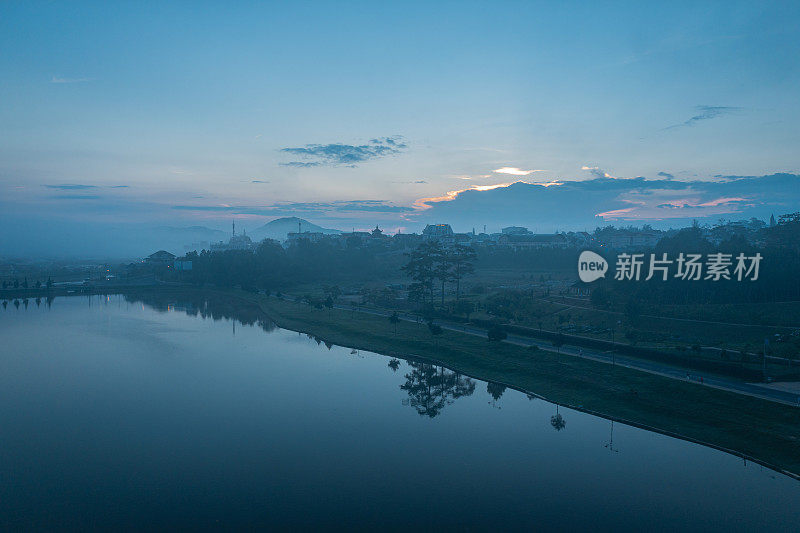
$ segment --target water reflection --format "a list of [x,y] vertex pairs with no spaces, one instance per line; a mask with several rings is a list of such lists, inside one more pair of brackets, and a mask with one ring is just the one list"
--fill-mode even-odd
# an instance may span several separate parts
[[[444,407],[452,403],[459,398],[470,396],[475,390],[475,382],[470,378],[445,368],[428,363],[410,361],[409,366],[412,370],[405,375],[406,382],[399,387],[408,394],[408,399],[402,402],[406,405],[410,405],[422,416],[433,418],[440,414]],[[391,369],[396,370],[389,362]]]
[[557,431],[563,430],[566,426],[566,422],[563,416],[559,412],[559,405],[555,403],[556,410],[556,414],[551,417],[551,424],[553,428]]
[[204,319],[219,321],[225,319],[234,321],[233,332],[235,336],[235,322],[248,326],[257,326],[267,332],[274,331],[277,327],[274,322],[267,317],[257,304],[242,300],[238,300],[222,296],[206,295],[182,295],[178,297],[169,295],[149,294],[142,295],[124,295],[125,301],[129,303],[141,303],[161,313],[172,311],[184,312],[187,316],[199,316]]
[[493,382],[488,382],[486,390],[492,398],[492,406],[500,409],[500,407],[496,405],[497,401],[501,398],[507,387],[499,383]]
[[51,312],[20,301],[17,313],[10,298],[0,320],[0,421],[3,479],[0,491],[0,529],[86,529],[113,523],[119,529],[144,529],[141,517],[154,513],[169,529],[286,529],[341,528],[354,523],[377,527],[390,523],[398,529],[650,530],[698,528],[731,531],[797,530],[800,487],[796,481],[722,452],[588,415],[491,382],[470,378],[438,365],[334,346],[306,333],[248,327],[266,321],[257,308],[244,309],[213,297],[144,299],[132,297],[79,296],[59,298]]
[[[22,305],[26,311],[31,303],[29,298],[14,298],[13,300],[3,299],[0,304],[4,310],[8,308],[9,303],[12,303],[17,311]],[[40,306],[42,302],[42,297],[37,297],[33,300],[37,307],[41,307]],[[51,305],[54,298],[51,296],[46,299],[48,307]]]

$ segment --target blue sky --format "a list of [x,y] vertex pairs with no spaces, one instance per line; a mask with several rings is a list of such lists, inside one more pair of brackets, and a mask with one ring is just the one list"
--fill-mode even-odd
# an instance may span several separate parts
[[[72,3],[7,1],[0,4],[0,207],[5,225],[24,231],[25,222],[200,224],[223,228],[234,215],[253,227],[279,215],[308,213],[321,225],[418,229],[434,213],[430,198],[444,198],[451,214],[459,207],[459,190],[477,187],[487,200],[499,191],[494,186],[519,181],[543,183],[591,180],[602,176],[720,182],[719,176],[754,176],[799,172],[800,118],[800,5],[795,2],[646,3],[465,2],[339,3],[154,2]],[[608,208],[590,205],[564,215],[558,226],[579,225]],[[777,191],[756,200],[768,211],[787,198]],[[732,216],[743,213],[740,202],[727,211]],[[635,211],[631,217],[652,217],[654,213]],[[468,211],[457,213],[467,226]],[[717,201],[705,196],[694,203]]]

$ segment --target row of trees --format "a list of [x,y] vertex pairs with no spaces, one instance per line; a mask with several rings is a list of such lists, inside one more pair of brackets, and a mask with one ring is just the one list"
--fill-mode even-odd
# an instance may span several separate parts
[[414,281],[409,287],[409,300],[414,301],[433,304],[437,288],[444,307],[445,291],[447,283],[455,283],[456,302],[460,299],[461,280],[467,275],[474,272],[474,264],[477,257],[476,251],[471,246],[456,245],[451,247],[442,245],[439,241],[432,241],[421,244],[413,251],[407,255],[408,261],[401,269]]
[[246,250],[234,250],[219,252],[191,252],[184,257],[193,263],[192,270],[180,273],[180,279],[199,285],[211,284],[222,287],[239,286],[243,288],[274,289],[305,283],[349,281],[363,281],[378,279],[399,268],[401,261],[399,254],[379,254],[369,249],[344,249],[325,243],[312,243],[302,241],[286,250],[274,241],[265,241],[253,252]]
[[758,281],[720,281],[704,280],[688,281],[671,277],[666,282],[657,277],[649,282],[645,281],[634,283],[618,281],[611,275],[593,285],[592,302],[599,307],[610,307],[623,302],[632,301],[642,304],[661,305],[703,303],[748,303],[778,301],[792,301],[800,299],[800,278],[797,274],[800,269],[800,214],[781,215],[777,226],[760,229],[761,241],[752,242],[736,234],[716,246],[707,239],[702,229],[696,225],[683,229],[659,242],[653,251],[659,258],[664,252],[672,259],[683,253],[694,253],[705,254],[720,252],[734,255],[743,253],[749,256],[760,253],[762,257]]
[[21,283],[16,277],[13,281],[9,280],[4,280],[2,283],[2,289],[17,289],[21,288],[23,289],[27,289],[31,287],[36,288],[41,288],[43,285],[47,287],[48,289],[51,288],[53,283],[49,277],[45,285],[39,279],[30,285],[26,276]]

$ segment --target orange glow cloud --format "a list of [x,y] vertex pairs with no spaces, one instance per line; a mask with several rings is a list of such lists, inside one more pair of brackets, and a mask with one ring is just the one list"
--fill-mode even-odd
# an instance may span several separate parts
[[638,204],[636,206],[603,212],[595,215],[609,220],[618,219],[649,219],[660,220],[687,217],[687,209],[699,208],[703,210],[695,212],[702,217],[714,214],[727,214],[737,212],[739,206],[735,205],[749,200],[748,198],[738,197],[723,197],[703,202],[696,198],[690,199],[676,199],[659,202],[652,201],[646,202],[624,199],[625,202]]
[[413,203],[413,206],[418,209],[427,209],[432,207],[432,203],[451,201],[455,199],[462,193],[469,191],[487,191],[495,189],[508,187],[516,183],[524,183],[532,185],[538,185],[543,187],[547,187],[562,184],[562,182],[554,181],[542,183],[519,181],[488,185],[475,185],[464,189],[449,191],[443,196],[424,198],[420,198]]

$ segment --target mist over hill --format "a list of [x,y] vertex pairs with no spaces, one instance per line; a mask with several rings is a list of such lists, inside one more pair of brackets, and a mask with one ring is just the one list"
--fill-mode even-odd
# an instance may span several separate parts
[[312,223],[304,219],[296,217],[283,217],[271,221],[256,229],[249,232],[248,233],[253,240],[260,240],[266,238],[282,241],[286,239],[289,232],[296,232],[300,231],[305,232],[318,232],[326,234],[337,234],[342,233],[340,230],[325,228]]
[[202,226],[177,227],[173,226],[153,226],[142,224],[91,224],[75,221],[61,221],[49,224],[42,220],[28,220],[21,222],[13,219],[4,221],[6,231],[0,232],[0,256],[7,258],[31,258],[52,259],[73,258],[107,260],[132,260],[146,256],[157,250],[164,249],[179,256],[189,250],[209,248],[210,243],[228,239],[230,233]]

